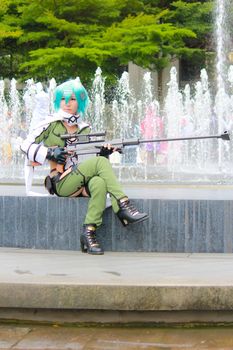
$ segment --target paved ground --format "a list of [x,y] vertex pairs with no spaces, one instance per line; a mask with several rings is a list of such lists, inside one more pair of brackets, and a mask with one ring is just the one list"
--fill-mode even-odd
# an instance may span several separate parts
[[0,284],[5,283],[15,283],[56,284],[79,285],[84,284],[121,286],[175,286],[226,286],[233,285],[233,254],[215,254],[162,253],[106,252],[101,256],[95,256],[74,251],[35,250],[31,249],[9,248],[0,248]]
[[224,329],[225,328],[191,329],[143,328],[106,328],[102,327],[96,328],[90,327],[86,328],[74,327],[65,328],[55,324],[53,326],[17,325],[0,325],[0,349],[29,350],[143,350],[161,350],[165,349],[170,350],[186,350],[190,349],[203,350],[233,350],[233,335],[232,328]]

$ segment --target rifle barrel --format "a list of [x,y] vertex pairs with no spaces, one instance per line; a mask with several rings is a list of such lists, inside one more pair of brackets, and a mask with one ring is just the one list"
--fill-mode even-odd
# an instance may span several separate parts
[[177,141],[190,140],[207,139],[220,138],[223,140],[230,140],[230,136],[228,131],[225,131],[224,133],[220,135],[200,136],[185,137],[171,138],[151,139],[133,139],[117,141],[112,143],[112,145],[121,145],[123,146],[138,145],[142,143],[159,142]]
[[220,135],[202,136],[185,137],[175,138],[159,139],[149,140],[139,140],[139,143],[141,143],[156,142],[174,141],[190,140],[207,139],[220,138],[224,140],[230,140],[229,134],[228,133],[226,134]]

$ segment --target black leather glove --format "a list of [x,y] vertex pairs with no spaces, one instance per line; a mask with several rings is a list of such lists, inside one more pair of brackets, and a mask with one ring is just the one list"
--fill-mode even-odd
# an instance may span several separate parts
[[46,159],[51,160],[57,162],[59,164],[65,164],[68,153],[63,147],[58,147],[54,148],[48,148]]
[[116,151],[120,153],[122,153],[122,148],[118,147],[120,148],[116,148],[113,146],[112,145],[109,149],[108,146],[102,146],[100,147],[98,146],[96,147],[100,149],[99,154],[101,156],[105,156],[103,157],[109,158],[109,154],[110,155],[114,152]]
[[110,150],[108,147],[102,146],[100,149],[99,155],[107,158],[113,153],[113,149],[115,148],[111,147]]

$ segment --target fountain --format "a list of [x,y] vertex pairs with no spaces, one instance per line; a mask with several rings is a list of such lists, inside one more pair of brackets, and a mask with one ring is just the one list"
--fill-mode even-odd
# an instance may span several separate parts
[[[92,124],[94,131],[107,130],[108,138],[156,138],[196,136],[220,134],[225,130],[232,130],[233,95],[226,93],[221,86],[214,100],[211,96],[207,72],[203,69],[200,76],[200,81],[196,82],[194,87],[186,85],[184,91],[180,91],[178,86],[176,69],[172,66],[168,88],[168,92],[162,104],[153,97],[150,72],[144,74],[141,94],[141,98],[136,99],[133,91],[129,86],[129,75],[125,71],[119,80],[114,99],[111,103],[106,103],[104,99],[105,79],[102,75],[100,67],[97,69],[90,94],[91,102],[86,119]],[[161,183],[231,183],[232,173],[232,142],[224,142],[216,140],[199,140],[197,141],[184,141],[157,143],[149,143],[143,146],[126,148],[122,157],[112,157],[112,162],[120,178],[126,181]],[[16,88],[16,81],[12,78],[8,95],[8,102],[6,102],[4,81],[0,82],[0,104],[2,120],[1,138],[3,142],[1,153],[2,164],[0,178],[20,182],[23,178],[23,156],[19,150],[19,146],[28,131],[36,125],[47,115],[52,113],[52,94],[56,84],[55,79],[51,80],[48,87],[45,91],[41,83],[34,83],[32,79],[27,81],[23,92],[19,92]],[[229,92],[232,88],[233,82],[233,67],[230,65],[228,72]],[[38,179],[43,175],[43,170],[39,169],[35,174]],[[219,105],[220,96],[224,103]],[[190,90],[195,90],[192,96]]]

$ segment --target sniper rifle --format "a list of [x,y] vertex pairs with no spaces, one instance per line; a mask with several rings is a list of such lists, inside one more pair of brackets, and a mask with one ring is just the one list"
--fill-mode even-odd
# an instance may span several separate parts
[[219,135],[201,136],[182,137],[174,138],[149,139],[134,139],[136,138],[128,139],[115,139],[110,141],[106,141],[105,138],[100,139],[99,137],[106,136],[106,132],[102,132],[89,134],[66,134],[59,136],[63,139],[72,141],[72,143],[70,142],[66,149],[73,154],[80,155],[99,154],[104,142],[105,143],[108,143],[121,153],[122,148],[129,146],[135,146],[146,143],[154,143],[176,141],[192,140],[209,139],[221,139],[225,141],[230,141],[230,135],[228,131],[223,132],[225,133]]

